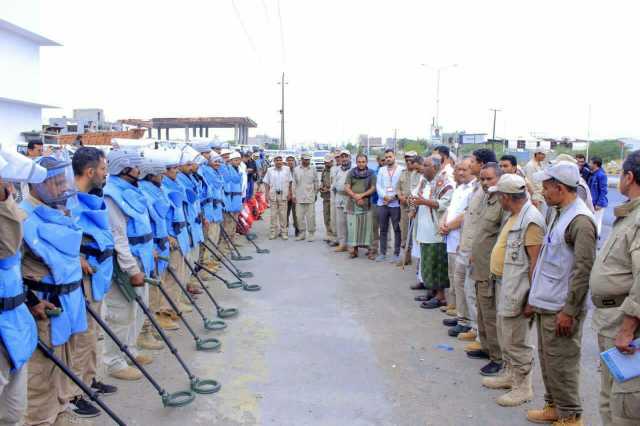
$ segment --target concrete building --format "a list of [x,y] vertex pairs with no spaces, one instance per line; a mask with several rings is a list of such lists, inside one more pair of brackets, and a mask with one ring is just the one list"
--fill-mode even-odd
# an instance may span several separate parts
[[60,46],[60,44],[47,38],[40,34],[40,0],[2,0],[2,8],[0,12],[0,77],[0,143],[16,144],[24,141],[23,132],[39,132],[42,126],[42,108],[57,108],[42,102],[40,98],[40,48],[44,46]]

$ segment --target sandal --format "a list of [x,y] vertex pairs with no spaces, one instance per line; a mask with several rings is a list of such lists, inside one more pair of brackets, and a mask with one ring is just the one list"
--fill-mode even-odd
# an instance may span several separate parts
[[358,252],[354,250],[349,253],[349,257],[352,259],[357,258],[358,256]]

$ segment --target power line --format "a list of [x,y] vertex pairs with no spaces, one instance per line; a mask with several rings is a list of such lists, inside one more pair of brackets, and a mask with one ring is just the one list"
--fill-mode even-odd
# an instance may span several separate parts
[[249,33],[240,14],[240,12],[236,5],[235,0],[231,0],[232,6],[239,23],[243,30],[250,46],[256,55],[258,55],[258,52],[254,42]]
[[282,57],[283,64],[286,63],[286,53],[284,39],[283,24],[282,20],[280,4],[280,0],[277,0],[277,10],[279,22],[280,36],[281,43]]

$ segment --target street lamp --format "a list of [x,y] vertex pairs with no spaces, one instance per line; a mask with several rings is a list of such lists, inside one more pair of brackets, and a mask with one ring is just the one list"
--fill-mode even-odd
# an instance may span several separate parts
[[458,66],[458,64],[452,64],[438,67],[434,67],[428,64],[421,64],[421,66],[436,71],[436,103],[435,120],[434,127],[439,130],[439,115],[440,93],[440,81],[441,71],[451,68],[454,68]]

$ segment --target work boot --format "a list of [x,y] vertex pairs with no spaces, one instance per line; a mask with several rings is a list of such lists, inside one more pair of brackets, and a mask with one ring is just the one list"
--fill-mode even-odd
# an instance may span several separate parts
[[340,245],[333,251],[337,253],[349,251],[348,250],[346,246],[347,245]]
[[473,341],[464,347],[464,351],[467,352],[477,351],[482,350],[482,348],[481,344],[477,341]]
[[295,240],[297,241],[301,241],[305,240],[306,237],[304,232],[300,232],[296,237]]
[[466,332],[460,333],[457,336],[458,340],[465,341],[475,341],[477,337],[477,332],[473,329],[470,330]]
[[137,362],[141,365],[148,365],[152,363],[153,362],[153,358],[149,355],[143,354],[141,353],[134,357]]
[[558,422],[559,418],[557,410],[554,404],[550,403],[545,403],[544,409],[534,410],[527,410],[527,420],[534,423],[551,423]]
[[193,312],[193,309],[190,303],[183,303],[182,301],[178,301],[177,306],[178,304],[178,307],[182,313],[189,313]]
[[156,315],[156,321],[161,328],[165,330],[178,330],[180,327],[177,323],[172,320],[170,316],[164,313],[159,313],[157,314]]
[[584,426],[581,416],[575,415],[573,415],[568,417],[559,419],[551,425],[554,426]]
[[79,417],[73,413],[67,410],[65,410],[58,415],[52,426],[63,426],[92,425],[93,422],[83,419]]
[[109,372],[110,376],[116,379],[128,381],[135,381],[140,380],[143,376],[141,372],[135,367],[128,366],[128,367],[113,372]]
[[486,377],[482,379],[482,385],[490,389],[512,389],[514,378],[510,367],[508,366],[504,368],[502,373],[496,376],[492,377]]
[[[512,407],[517,406],[532,400],[533,398],[533,391],[531,381],[531,373],[524,375],[512,372],[512,377],[513,379],[511,391],[497,398],[497,404],[506,407]],[[485,378],[484,380],[489,380],[489,378]]]
[[270,233],[269,239],[272,240],[276,239],[277,238],[276,234],[272,233],[271,235]]
[[288,240],[288,235],[285,233],[284,232],[281,236],[282,239],[284,240]]
[[444,313],[448,316],[455,317],[457,316],[457,311],[454,307],[454,309],[449,309]]
[[142,349],[153,350],[160,350],[164,348],[164,344],[156,339],[153,334],[150,330],[145,330],[140,333],[137,339],[136,345],[137,343],[138,348]]
[[307,236],[307,241],[309,242],[313,242],[315,238],[313,233],[309,233]]

